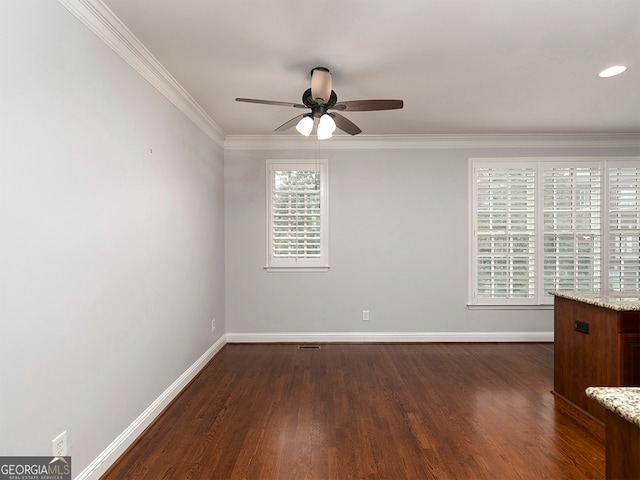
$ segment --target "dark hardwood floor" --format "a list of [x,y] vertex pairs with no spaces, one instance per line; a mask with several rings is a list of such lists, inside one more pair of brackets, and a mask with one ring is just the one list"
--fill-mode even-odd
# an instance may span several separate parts
[[550,392],[553,387],[553,344],[323,344],[319,350],[299,349],[297,345],[256,345],[227,345],[180,396],[102,478],[106,480],[125,479],[493,479],[604,479],[604,427],[591,419],[583,419]]

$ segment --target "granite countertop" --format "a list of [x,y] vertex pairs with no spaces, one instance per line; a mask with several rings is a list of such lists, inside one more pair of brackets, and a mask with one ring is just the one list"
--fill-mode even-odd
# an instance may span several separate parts
[[640,428],[640,387],[588,387],[585,392],[587,396],[596,401],[609,410],[617,414],[626,420],[634,424]]
[[549,293],[556,296],[578,301],[610,309],[618,311],[640,311],[640,291],[633,291],[619,292],[611,291],[607,292],[587,291],[550,291]]

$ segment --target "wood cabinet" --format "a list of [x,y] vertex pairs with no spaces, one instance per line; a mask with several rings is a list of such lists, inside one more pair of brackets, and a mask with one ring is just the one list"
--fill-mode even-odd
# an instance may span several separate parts
[[619,350],[622,356],[622,372],[621,385],[626,386],[636,386],[640,385],[640,333],[619,333]]
[[619,311],[555,295],[554,304],[554,393],[564,398],[600,421],[604,423],[606,416],[605,408],[589,399],[584,393],[587,386],[640,386],[640,311]]
[[640,478],[640,458],[638,458],[638,452],[640,452],[640,428],[611,411],[606,409],[606,442],[605,446],[606,466],[606,479],[636,479]]

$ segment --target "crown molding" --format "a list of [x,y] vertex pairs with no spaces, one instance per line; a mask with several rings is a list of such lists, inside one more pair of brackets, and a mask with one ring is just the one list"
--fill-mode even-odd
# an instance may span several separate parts
[[223,146],[225,134],[222,130],[163,66],[101,0],[57,0],[61,4],[95,34],[173,104],[218,145]]
[[224,144],[225,150],[294,149],[298,150],[335,149],[428,149],[501,148],[640,148],[640,134],[632,133],[624,134],[470,134],[414,135],[361,135],[354,137],[343,135],[335,136],[328,140],[319,140],[298,135],[263,135],[259,136],[237,135],[227,135]]

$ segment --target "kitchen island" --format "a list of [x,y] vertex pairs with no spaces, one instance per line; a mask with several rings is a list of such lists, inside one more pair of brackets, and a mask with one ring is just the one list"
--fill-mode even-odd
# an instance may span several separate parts
[[640,478],[640,387],[588,387],[585,392],[587,396],[606,409],[606,438],[605,455],[606,461],[605,470],[607,479],[631,479]]
[[604,424],[607,410],[601,405],[589,399],[585,394],[586,388],[592,386],[620,387],[625,386],[640,386],[640,292],[585,292],[553,291],[554,299],[554,393]]

